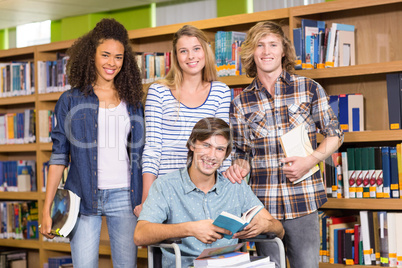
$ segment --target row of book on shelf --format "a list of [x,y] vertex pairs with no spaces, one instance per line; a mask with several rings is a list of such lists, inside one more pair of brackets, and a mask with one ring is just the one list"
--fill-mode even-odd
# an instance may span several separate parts
[[0,114],[0,144],[16,144],[33,143],[36,141],[35,130],[35,111],[32,109],[26,109],[21,112],[11,112],[4,114]]
[[0,203],[0,239],[38,239],[38,201],[4,201]]
[[218,31],[215,35],[215,60],[218,76],[232,76],[245,74],[244,67],[243,69],[240,57],[241,46],[244,41],[246,37],[246,33],[242,32],[232,31]]
[[146,84],[154,82],[162,78],[163,79],[170,69],[171,65],[171,52],[135,52],[135,56],[142,78],[142,84]]
[[63,91],[67,90],[71,87],[68,81],[66,70],[66,66],[69,56],[63,53],[57,53],[56,60],[41,61],[37,61],[38,79],[38,94]]
[[306,19],[301,19],[301,28],[293,28],[293,38],[297,60],[295,68],[298,69],[309,69],[322,68],[337,67],[355,65],[355,26],[346,24],[332,23],[331,27],[327,27],[325,21]]
[[345,152],[337,152],[320,164],[326,184],[326,189],[328,197],[341,198],[402,198],[402,167],[401,144],[399,143],[394,146],[373,147],[351,148],[347,148]]
[[320,239],[320,261],[326,263],[330,263],[352,265],[370,265],[388,267],[400,267],[402,264],[402,230],[400,227],[402,224],[402,213],[385,211],[363,211],[356,215],[338,216],[328,214],[322,211],[319,212]]
[[33,61],[28,61],[24,62],[16,62],[0,63],[0,97],[9,97],[14,96],[29,95],[35,93],[35,70]]
[[26,192],[31,191],[33,192],[37,191],[36,170],[36,160],[17,160],[15,161],[11,160],[8,161],[0,161],[0,192],[4,191],[13,192]]

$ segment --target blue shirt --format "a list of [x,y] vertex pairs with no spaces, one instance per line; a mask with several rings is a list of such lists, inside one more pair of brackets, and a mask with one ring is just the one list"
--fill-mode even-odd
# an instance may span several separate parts
[[[155,223],[163,223],[172,224],[209,219],[215,219],[222,211],[226,211],[240,217],[245,212],[254,206],[262,204],[244,181],[240,184],[233,184],[219,172],[217,178],[216,182],[212,189],[206,194],[195,186],[188,174],[187,167],[162,176],[154,181],[150,189],[149,193],[138,220],[143,220]],[[205,244],[193,237],[182,238],[182,242],[179,246],[181,250],[183,267],[187,267],[192,264],[194,259],[206,248],[225,246],[238,243],[238,239],[221,239],[211,244]],[[168,249],[163,249],[163,267],[174,267],[175,262],[174,253]]]
[[[99,100],[97,96],[92,91],[87,97],[78,89],[72,89],[63,93],[59,99],[55,107],[55,114],[57,122],[56,126],[52,130],[51,137],[53,142],[52,153],[49,163],[51,165],[63,165],[67,166],[70,160],[70,168],[65,187],[81,197],[80,213],[89,215],[95,213],[98,206],[97,202],[98,162],[98,122]],[[138,107],[127,104],[127,109],[130,119],[130,126],[131,126],[127,150],[129,151],[131,177],[130,182],[132,208],[141,203],[142,195],[142,183],[141,160],[144,143],[144,127],[143,110],[140,104]]]

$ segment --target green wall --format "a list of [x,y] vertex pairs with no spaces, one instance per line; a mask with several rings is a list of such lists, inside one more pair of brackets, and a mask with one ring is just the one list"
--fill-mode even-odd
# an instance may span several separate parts
[[234,15],[240,14],[251,13],[253,12],[253,1],[251,0],[235,0],[237,1],[231,0],[217,0],[217,17],[220,17]]
[[97,22],[104,18],[114,18],[125,26],[127,30],[130,30],[155,26],[155,15],[154,17],[155,4],[151,4],[149,5],[126,9],[116,10],[109,12],[96,13],[79,16],[64,18],[63,19],[51,22],[51,42],[75,39],[81,36],[94,28]]

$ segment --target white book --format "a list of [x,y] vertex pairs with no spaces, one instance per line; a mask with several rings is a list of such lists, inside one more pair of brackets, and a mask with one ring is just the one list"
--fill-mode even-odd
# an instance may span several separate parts
[[[389,262],[389,267],[396,267],[397,265],[397,247],[396,228],[397,230],[396,221],[396,213],[394,212],[387,212],[388,235],[388,242]],[[400,228],[400,226],[397,227]]]
[[341,153],[342,157],[342,168],[343,182],[343,186],[344,198],[349,198],[349,178],[348,161],[347,152],[343,152]]
[[[313,149],[309,138],[307,132],[306,127],[304,122],[293,129],[281,136],[280,139],[281,145],[286,156],[287,157],[295,156],[304,157],[311,155],[313,153]],[[298,183],[311,176],[320,169],[317,164],[308,172],[301,178],[293,182],[293,184]]]
[[361,232],[361,235],[363,243],[363,253],[364,251],[363,261],[365,265],[371,265],[371,253],[369,229],[368,216],[368,211],[360,211]]

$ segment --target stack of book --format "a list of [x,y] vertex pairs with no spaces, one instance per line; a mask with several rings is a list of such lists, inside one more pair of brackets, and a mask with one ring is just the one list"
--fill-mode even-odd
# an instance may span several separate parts
[[293,37],[297,59],[296,69],[305,69],[324,68],[346,66],[355,65],[355,29],[354,25],[350,25],[337,23],[332,23],[331,27],[326,27],[325,21],[321,21],[308,19],[301,19],[301,27],[293,29]]

